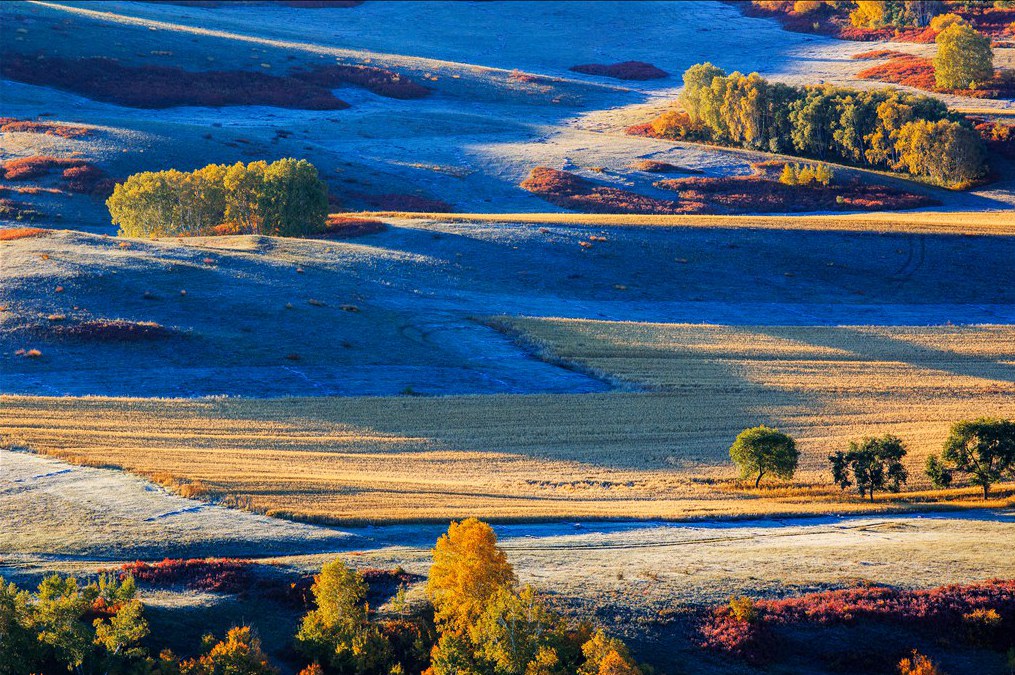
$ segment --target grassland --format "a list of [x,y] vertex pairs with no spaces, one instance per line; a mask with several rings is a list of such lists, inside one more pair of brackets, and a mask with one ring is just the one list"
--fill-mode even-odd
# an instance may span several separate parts
[[643,226],[777,230],[859,232],[886,232],[918,234],[990,235],[1007,236],[1015,235],[1015,222],[1010,211],[892,213],[888,212],[832,215],[784,216],[650,215],[612,214],[512,213],[446,213],[394,212],[386,211],[343,214],[359,217],[414,219],[434,220],[444,222],[494,222],[520,224],[550,224],[581,225],[594,227]]
[[[921,506],[947,498],[962,505],[980,505],[967,490],[949,496],[931,491],[920,475],[924,457],[938,449],[952,421],[973,416],[1015,414],[1015,329],[1000,326],[919,328],[813,327],[730,327],[543,319],[497,320],[502,328],[522,333],[547,359],[612,379],[630,390],[603,394],[285,399],[269,400],[217,399],[188,400],[4,397],[2,409],[5,442],[76,462],[116,466],[163,481],[193,495],[224,498],[227,503],[270,514],[330,522],[439,520],[473,514],[500,520],[598,517],[677,518],[868,511]],[[911,492],[865,504],[828,484],[825,456],[859,435],[889,433],[900,435],[910,447]],[[742,428],[763,422],[777,425],[797,437],[803,456],[796,483],[754,490],[739,485],[728,462],[727,446]],[[1001,489],[993,505],[1003,504],[1012,491]]]

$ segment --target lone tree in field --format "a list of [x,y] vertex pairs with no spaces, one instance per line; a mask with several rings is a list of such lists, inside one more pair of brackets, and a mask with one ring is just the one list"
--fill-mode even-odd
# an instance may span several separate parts
[[982,418],[972,421],[960,421],[953,426],[945,444],[941,458],[932,456],[928,458],[926,472],[936,487],[944,488],[951,485],[954,472],[968,474],[970,483],[981,487],[984,500],[988,499],[991,486],[1007,477],[1015,480],[1015,421],[1002,419]]
[[756,475],[755,488],[759,487],[762,477],[767,474],[772,474],[784,479],[793,478],[798,463],[799,453],[795,446],[795,442],[790,436],[775,429],[762,425],[745,430],[738,435],[730,449],[731,460],[739,467],[742,478],[748,478]]
[[860,442],[851,442],[847,452],[838,452],[829,456],[834,481],[841,489],[846,489],[855,484],[861,496],[868,495],[872,502],[876,491],[898,492],[907,480],[908,474],[901,461],[907,452],[901,439],[892,435],[886,435],[880,438],[867,437]]
[[958,23],[949,26],[938,35],[936,39],[938,49],[934,59],[935,79],[938,87],[946,89],[971,89],[992,79],[994,74],[993,63],[993,55],[990,45],[990,39],[966,24]]

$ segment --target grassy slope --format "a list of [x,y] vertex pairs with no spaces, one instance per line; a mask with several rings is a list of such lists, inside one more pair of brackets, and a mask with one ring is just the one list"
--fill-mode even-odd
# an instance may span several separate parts
[[[146,475],[162,471],[245,501],[262,512],[330,521],[408,521],[477,515],[497,519],[587,517],[676,518],[885,509],[897,501],[885,497],[868,506],[828,486],[824,456],[863,434],[897,433],[911,446],[910,468],[917,490],[898,503],[940,499],[919,475],[924,456],[938,449],[952,421],[970,416],[1012,414],[1014,332],[1009,327],[939,328],[740,328],[517,319],[512,325],[525,330],[555,357],[650,387],[654,392],[587,395],[183,401],[6,397],[3,410],[6,435],[16,443],[74,461],[115,465]],[[743,490],[733,480],[725,449],[741,428],[762,422],[779,425],[798,438],[803,455],[800,479],[787,488]]]

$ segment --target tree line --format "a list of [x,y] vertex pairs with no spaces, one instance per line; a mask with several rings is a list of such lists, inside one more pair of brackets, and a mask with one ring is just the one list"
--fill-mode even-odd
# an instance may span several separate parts
[[[363,575],[338,559],[324,565],[312,584],[313,608],[304,615],[293,644],[306,666],[299,675],[404,675],[418,672],[427,675],[643,675],[624,644],[588,623],[569,620],[554,611],[532,586],[520,586],[491,526],[473,518],[453,523],[436,543],[426,589],[426,601],[410,604],[404,600],[404,587],[396,596],[389,618],[381,619],[366,603],[368,586]],[[152,657],[147,647],[155,646],[132,576],[101,575],[97,582],[81,585],[75,578],[50,575],[32,593],[0,580],[0,675],[65,672],[92,675],[278,675],[250,626],[234,626],[220,641],[207,634],[198,655],[183,660],[167,649]]]
[[[965,476],[969,484],[980,488],[985,501],[993,484],[1006,480],[1015,480],[1015,421],[990,417],[957,422],[952,427],[941,454],[928,457],[924,471],[934,486],[941,489],[951,487],[957,475]],[[869,437],[850,443],[847,450],[834,453],[828,457],[834,483],[844,490],[854,486],[861,496],[873,501],[875,491],[899,492],[908,479],[908,473],[902,462],[907,452],[903,440],[889,434],[881,437]],[[792,478],[798,465],[799,453],[793,438],[778,430],[762,425],[740,432],[730,449],[731,458],[740,470],[742,478],[754,478],[756,489],[765,475],[772,475],[784,479]]]
[[306,236],[324,231],[328,208],[327,187],[320,179],[316,168],[309,161],[287,158],[270,163],[259,161],[244,164],[240,162],[230,166],[214,164],[189,172],[182,172],[174,169],[134,174],[115,187],[106,204],[121,236],[138,237],[187,236],[211,234],[218,225],[229,224],[229,232],[281,236]]
[[727,73],[709,62],[692,66],[683,75],[684,88],[678,100],[688,116],[685,122],[677,113],[668,113],[652,124],[657,134],[670,137],[684,137],[771,152],[795,154],[874,168],[906,171],[948,186],[962,186],[983,176],[987,172],[985,143],[966,120],[951,115],[944,103],[932,97],[889,89],[860,90],[831,86],[795,86],[766,80],[758,74]]

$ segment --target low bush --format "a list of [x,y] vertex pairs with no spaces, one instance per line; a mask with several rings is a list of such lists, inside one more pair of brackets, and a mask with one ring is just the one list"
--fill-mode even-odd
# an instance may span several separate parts
[[164,339],[175,335],[175,331],[154,322],[140,322],[115,319],[98,319],[69,324],[64,324],[46,327],[48,333],[61,337],[88,341],[111,342],[137,342]]
[[69,167],[63,171],[63,186],[67,191],[104,198],[108,198],[113,192],[116,182],[112,179],[100,168],[91,164],[82,165]]
[[0,241],[8,241],[39,236],[47,232],[47,230],[39,228],[23,227],[25,228],[4,228],[0,229]]
[[387,194],[361,194],[352,195],[360,199],[372,208],[383,211],[422,212],[445,213],[454,212],[454,207],[445,201],[408,194],[393,193]]
[[855,54],[851,55],[850,59],[857,60],[879,60],[897,58],[907,58],[911,56],[910,54],[896,50],[880,49]]
[[653,214],[675,214],[683,212],[677,201],[657,199],[617,188],[599,185],[568,172],[537,166],[519,186],[558,206],[586,213],[630,213]]
[[857,74],[858,78],[910,86],[928,91],[934,91],[936,87],[933,62],[929,59],[910,55],[895,56],[885,63],[862,70]]
[[6,219],[18,221],[24,221],[33,222],[43,218],[47,215],[22,202],[16,200],[5,198],[0,198],[0,219]]
[[387,229],[387,225],[381,221],[337,215],[330,215],[327,220],[325,226],[325,236],[336,238],[351,238],[381,232]]
[[236,70],[222,71],[186,71],[178,67],[156,66],[127,66],[114,59],[99,57],[66,58],[39,55],[29,56],[6,51],[0,57],[0,72],[4,78],[26,83],[63,89],[97,100],[130,107],[156,109],[187,105],[215,107],[242,105],[262,105],[286,108],[316,110],[335,110],[347,108],[348,104],[335,97],[330,89],[291,77],[280,77],[258,72]]
[[590,75],[610,77],[615,79],[644,81],[645,80],[660,79],[670,76],[667,72],[660,69],[649,63],[638,61],[626,61],[613,64],[583,64],[570,67],[571,71]]
[[631,169],[651,173],[674,173],[697,174],[702,174],[703,172],[697,169],[690,168],[676,165],[667,162],[652,160],[642,160],[631,165]]
[[87,128],[68,124],[61,124],[18,119],[11,117],[0,117],[0,132],[16,132],[44,134],[67,138],[80,138],[90,135],[91,131]]
[[44,155],[34,155],[10,160],[3,162],[2,167],[3,177],[9,180],[16,181],[34,179],[48,175],[55,168],[74,168],[88,165],[86,161],[73,158],[61,158]]
[[700,645],[734,655],[754,663],[766,661],[776,643],[775,630],[780,627],[823,626],[876,621],[889,625],[904,626],[952,638],[963,636],[979,644],[988,639],[991,647],[1005,649],[1015,642],[1015,580],[995,580],[975,584],[943,586],[926,590],[903,590],[880,586],[861,586],[847,589],[806,594],[798,597],[779,600],[756,600],[753,605],[756,612],[753,620],[747,621],[729,604],[712,609],[700,627]]
[[430,94],[430,89],[417,83],[410,79],[393,71],[375,67],[359,65],[330,65],[317,67],[309,71],[295,71],[290,75],[300,80],[321,87],[332,89],[347,83],[361,87],[381,96],[403,100],[424,98]]
[[252,579],[252,563],[248,560],[217,558],[195,559],[167,559],[160,562],[151,563],[139,561],[122,565],[120,569],[121,578],[132,577],[140,582],[158,586],[163,585],[182,585],[195,590],[223,593],[240,593],[250,586]]

